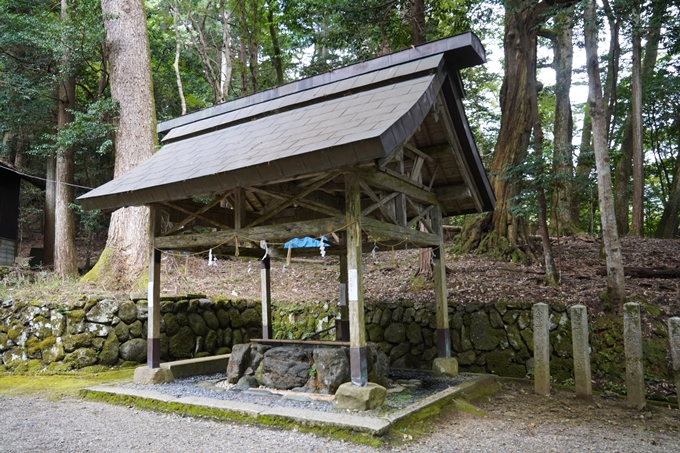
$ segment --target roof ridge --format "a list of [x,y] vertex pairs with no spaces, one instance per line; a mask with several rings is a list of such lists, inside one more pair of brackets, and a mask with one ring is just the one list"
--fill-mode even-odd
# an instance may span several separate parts
[[467,58],[456,59],[456,68],[462,68],[477,65],[485,62],[485,51],[478,37],[472,31],[444,38],[392,53],[349,65],[324,73],[290,82],[286,84],[229,101],[189,114],[158,123],[157,128],[158,133],[168,132],[172,129],[237,110],[280,98],[293,94],[337,82],[354,77],[443,53],[462,51]]

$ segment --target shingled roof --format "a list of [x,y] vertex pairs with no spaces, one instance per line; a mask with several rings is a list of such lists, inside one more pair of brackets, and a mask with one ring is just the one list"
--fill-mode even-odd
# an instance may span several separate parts
[[[361,164],[385,157],[410,140],[416,140],[432,150],[429,158],[436,163],[429,171],[430,189],[446,188],[450,193],[454,184],[463,183],[456,194],[455,202],[447,203],[454,196],[442,192],[440,197],[445,213],[456,214],[492,210],[495,202],[461,103],[463,92],[458,70],[483,63],[486,56],[478,38],[473,33],[465,33],[291,83],[159,124],[158,131],[165,134],[163,147],[148,160],[126,174],[95,189],[79,198],[85,209],[114,209],[120,207],[189,199],[199,196],[221,193],[234,188],[254,185]],[[453,153],[434,149],[443,144],[457,148]],[[442,115],[449,117],[449,130],[439,122]]]

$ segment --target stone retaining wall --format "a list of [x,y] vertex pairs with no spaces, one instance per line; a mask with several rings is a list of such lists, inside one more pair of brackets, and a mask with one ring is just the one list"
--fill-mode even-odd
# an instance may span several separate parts
[[[142,299],[120,301],[91,297],[68,306],[32,302],[4,301],[0,310],[0,368],[24,370],[83,368],[92,365],[118,365],[127,361],[146,362],[147,302]],[[523,377],[532,370],[533,334],[531,327],[531,302],[500,302],[494,305],[472,304],[465,307],[454,303],[449,304],[452,352],[457,357],[462,371],[489,372],[505,376]],[[198,295],[163,297],[161,304],[161,360],[166,361],[228,353],[233,345],[261,337],[261,307],[259,301],[207,299]],[[430,368],[436,354],[436,318],[433,306],[405,301],[397,303],[378,303],[365,308],[367,340],[375,343],[389,358],[391,368]],[[593,373],[613,382],[622,382],[625,371],[621,321],[614,317],[590,318]],[[337,307],[327,304],[298,304],[274,303],[272,324],[276,338],[300,339],[334,324]],[[556,304],[551,307],[551,375],[560,381],[573,378],[573,369],[570,320],[565,305]],[[646,373],[661,379],[668,379],[667,334],[662,323],[652,320],[653,330],[643,338]],[[319,339],[334,339],[332,330]]]

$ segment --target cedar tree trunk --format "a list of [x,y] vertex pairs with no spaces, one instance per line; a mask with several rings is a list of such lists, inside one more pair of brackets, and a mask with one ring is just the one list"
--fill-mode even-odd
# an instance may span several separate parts
[[[152,156],[157,142],[155,111],[150,65],[149,45],[144,4],[142,0],[102,0],[102,10],[110,54],[110,80],[112,97],[119,102],[119,121],[115,139],[115,159],[114,176],[120,176]],[[84,278],[99,282],[104,281],[126,283],[137,281],[144,284],[139,279],[146,267],[148,258],[149,234],[149,207],[120,208],[112,214],[106,246],[97,264]]]

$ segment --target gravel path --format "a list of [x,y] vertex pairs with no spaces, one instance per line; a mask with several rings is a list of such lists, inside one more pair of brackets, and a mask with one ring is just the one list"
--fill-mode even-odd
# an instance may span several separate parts
[[394,444],[378,449],[329,439],[306,433],[218,422],[143,411],[132,408],[70,399],[51,401],[39,396],[22,397],[0,396],[0,451],[5,452],[174,452],[208,452],[231,451],[254,452],[376,452],[380,451],[445,452],[680,452],[680,416],[677,410],[655,410],[651,418],[641,419],[639,414],[625,409],[620,402],[597,400],[598,407],[570,401],[570,395],[566,394],[544,399],[510,386],[504,386],[504,390],[480,407],[487,413],[481,417],[459,412],[441,417],[430,426],[431,433],[403,443],[400,439]]

